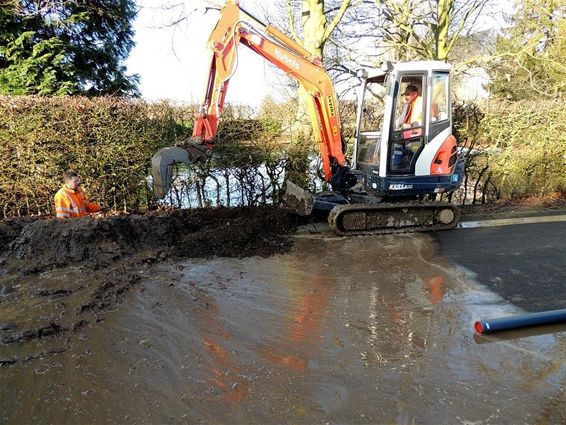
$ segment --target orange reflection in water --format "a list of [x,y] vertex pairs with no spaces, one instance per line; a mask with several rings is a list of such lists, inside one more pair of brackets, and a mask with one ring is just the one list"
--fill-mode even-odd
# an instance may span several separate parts
[[295,370],[301,371],[306,369],[307,364],[306,360],[295,356],[287,355],[280,355],[274,352],[264,350],[261,354],[263,358],[272,362],[280,365],[289,367]]
[[331,286],[328,281],[324,282],[320,274],[316,274],[311,281],[309,285],[305,290],[300,299],[297,311],[292,313],[293,320],[289,328],[290,339],[296,342],[301,342],[321,338],[320,331],[322,320],[325,314],[326,309],[334,293],[334,285]]
[[[287,337],[281,339],[280,346],[291,346],[292,351],[304,353],[307,346],[322,338],[321,331],[323,320],[326,315],[327,308],[335,292],[336,279],[332,276],[324,275],[319,269],[315,269],[308,285],[298,287],[293,290],[291,299],[298,301],[291,304],[292,308],[286,316],[291,318],[288,325]],[[275,349],[266,349],[261,352],[262,357],[274,363],[299,371],[305,370],[308,364],[308,360],[299,356],[286,353],[279,353]]]
[[220,338],[231,339],[231,335],[219,320],[219,312],[216,304],[211,299],[207,302],[209,307],[200,318],[203,322],[203,326],[201,326],[201,334],[203,347],[209,353],[207,369],[210,375],[208,381],[213,389],[217,391],[219,395],[215,397],[210,397],[207,399],[219,399],[228,402],[238,402],[245,398],[249,393],[249,386],[247,381],[240,376],[240,371],[234,363],[231,354],[219,340]]
[[433,304],[437,304],[441,301],[444,294],[444,286],[443,288],[444,280],[444,276],[432,276],[434,277],[427,278],[425,282],[425,286],[428,291],[430,296],[430,300]]

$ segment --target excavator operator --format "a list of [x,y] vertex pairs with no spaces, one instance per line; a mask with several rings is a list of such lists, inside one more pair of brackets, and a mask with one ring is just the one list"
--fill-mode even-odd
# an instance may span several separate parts
[[422,97],[419,96],[418,89],[415,85],[409,84],[402,95],[405,97],[405,106],[402,113],[401,113],[397,122],[397,128],[408,128],[421,126],[422,120]]

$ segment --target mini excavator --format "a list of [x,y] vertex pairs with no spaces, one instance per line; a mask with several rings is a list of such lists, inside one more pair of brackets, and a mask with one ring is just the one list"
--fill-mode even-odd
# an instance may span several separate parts
[[[264,23],[241,7],[237,0],[228,0],[221,9],[218,21],[209,38],[208,45],[211,51],[211,64],[203,103],[195,121],[192,138],[182,146],[162,148],[151,158],[154,190],[159,199],[167,195],[171,182],[173,165],[180,162],[190,164],[206,158],[212,150],[230,78],[236,70],[238,44],[244,45],[296,79],[310,95],[309,111],[315,136],[319,146],[324,177],[333,189],[313,196],[288,180],[283,202],[300,215],[308,215],[316,211],[327,211],[330,228],[338,235],[359,235],[441,230],[455,227],[460,219],[460,210],[452,203],[435,201],[437,195],[453,193],[462,183],[464,163],[453,135],[450,102],[450,65],[437,61],[419,61],[394,64],[386,62],[378,69],[357,71],[360,82],[356,122],[356,138],[351,161],[345,157],[346,145],[343,139],[334,85],[319,58],[311,54],[299,44],[271,25]],[[407,98],[409,94],[419,99],[410,105]]]

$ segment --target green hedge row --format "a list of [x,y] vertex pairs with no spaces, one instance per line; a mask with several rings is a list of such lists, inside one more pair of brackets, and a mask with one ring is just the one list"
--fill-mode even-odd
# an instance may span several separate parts
[[[193,106],[181,107],[165,103],[150,103],[109,98],[57,97],[4,97],[0,98],[0,217],[38,214],[53,214],[52,198],[61,185],[61,173],[67,169],[74,169],[83,177],[83,184],[93,201],[120,210],[139,211],[154,207],[156,201],[148,185],[151,157],[159,148],[176,144],[190,137],[195,110]],[[466,185],[455,200],[464,203],[519,196],[542,196],[566,190],[566,113],[560,101],[525,101],[509,103],[491,101],[480,105],[458,105],[455,109],[455,127],[459,140],[469,148]],[[284,177],[308,168],[305,150],[282,145],[281,140],[290,138],[284,124],[290,118],[262,113],[262,119],[250,119],[251,115],[227,107],[218,135],[218,145],[211,160],[195,168],[186,182],[180,182],[171,198],[172,204],[183,205],[183,200],[196,190],[199,205],[229,203],[220,199],[230,193],[239,193],[235,202],[251,205],[264,202],[277,204]],[[352,141],[353,113],[347,105],[342,105],[345,136]],[[213,194],[207,193],[206,186],[213,181]],[[312,182],[306,182],[306,187],[317,186]]]
[[563,195],[566,190],[566,111],[559,100],[532,101],[528,100],[513,102],[489,100],[478,104],[459,104],[454,106],[454,129],[461,146],[467,148],[465,183],[460,191],[456,193],[456,201],[463,203],[482,203],[499,199],[508,199],[526,197],[543,197],[558,193]]
[[485,115],[480,127],[483,141],[482,145],[487,149],[491,173],[490,177],[499,197],[545,196],[557,192],[566,192],[566,111],[563,100],[553,100],[541,99],[536,101],[530,100],[513,102],[497,101],[490,101],[482,105]]
[[106,207],[133,209],[147,208],[155,201],[147,185],[151,157],[160,147],[172,145],[178,138],[186,137],[190,130],[183,124],[191,113],[164,103],[151,104],[138,101],[129,101],[108,97],[95,98],[75,97],[16,97],[2,96],[0,100],[0,212],[4,217],[35,214],[51,214],[53,209],[52,198],[62,183],[61,173],[67,169],[75,170],[81,175],[84,186],[94,202],[102,202]]

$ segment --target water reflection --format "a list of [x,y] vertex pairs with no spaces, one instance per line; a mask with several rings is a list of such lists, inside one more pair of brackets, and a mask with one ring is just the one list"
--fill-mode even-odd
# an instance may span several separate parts
[[[0,423],[227,423],[280,424],[284,423],[395,424],[509,423],[550,424],[566,423],[566,334],[562,332],[502,340],[489,344],[475,344],[471,323],[486,312],[515,314],[516,309],[477,285],[472,278],[434,254],[434,244],[424,235],[300,240],[291,254],[267,258],[211,259],[153,265],[142,288],[98,325],[83,328],[80,335],[70,334],[68,349],[46,359],[34,359],[0,367]],[[34,353],[56,349],[43,343]],[[0,352],[0,360],[9,353]]]
[[[281,327],[286,328],[281,339],[274,347],[262,349],[261,355],[265,360],[296,370],[304,370],[308,364],[307,352],[315,346],[323,338],[321,330],[325,317],[329,314],[328,307],[336,289],[336,277],[325,272],[323,265],[314,263],[311,276],[306,276],[308,280],[306,285],[302,282],[289,282],[289,294],[292,301],[287,304],[288,310],[282,313],[285,324]],[[293,355],[288,352],[301,353],[300,355]],[[303,263],[301,267],[310,267]]]
[[[357,245],[362,247],[356,264],[349,267],[345,274],[355,274],[357,280],[349,282],[348,291],[348,326],[359,331],[359,335],[367,335],[366,349],[361,353],[363,361],[367,364],[405,363],[407,358],[415,359],[423,355],[426,348],[431,321],[435,313],[435,306],[441,303],[449,288],[445,283],[447,278],[442,268],[428,263],[422,256],[431,246],[422,239],[410,237],[383,237],[364,241],[356,241]],[[380,243],[379,262],[369,248],[377,239]],[[391,261],[395,261],[395,267],[391,267]],[[363,249],[364,244],[368,246],[367,250]],[[366,305],[364,299],[368,300]]]
[[204,359],[206,359],[203,370],[208,372],[205,388],[200,391],[204,396],[203,398],[210,401],[218,399],[227,402],[238,402],[249,394],[249,381],[243,377],[233,359],[233,355],[226,347],[226,342],[232,339],[230,332],[226,329],[221,320],[223,315],[213,297],[204,296],[204,308],[198,310],[195,319],[198,324],[202,346],[205,351]]

